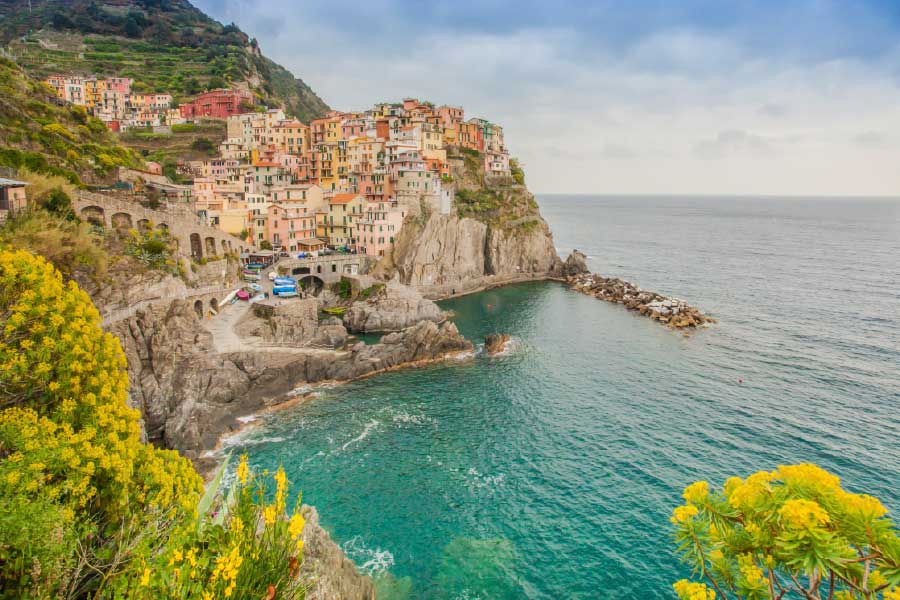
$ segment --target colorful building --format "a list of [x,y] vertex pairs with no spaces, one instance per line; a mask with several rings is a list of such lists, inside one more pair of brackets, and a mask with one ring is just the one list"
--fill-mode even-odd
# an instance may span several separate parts
[[199,95],[194,101],[182,104],[179,108],[184,118],[206,117],[223,119],[246,112],[247,108],[253,104],[253,98],[249,91],[234,89],[216,89]]

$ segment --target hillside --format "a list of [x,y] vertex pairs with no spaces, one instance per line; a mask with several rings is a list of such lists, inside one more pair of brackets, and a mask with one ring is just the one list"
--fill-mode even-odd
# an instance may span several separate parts
[[118,166],[140,167],[143,162],[137,153],[120,145],[117,139],[101,121],[87,115],[83,107],[61,105],[50,88],[29,76],[11,61],[0,58],[0,166],[27,169],[32,172],[61,176],[76,184],[108,181]]
[[134,91],[169,92],[178,100],[184,100],[206,89],[231,85],[246,86],[255,94],[260,103],[283,107],[287,113],[306,121],[323,115],[329,108],[303,81],[261,54],[258,45],[236,26],[218,23],[184,0],[31,0],[31,12],[23,0],[0,0],[0,45],[6,46],[13,58],[31,74],[41,78],[54,73],[129,77],[135,80]]

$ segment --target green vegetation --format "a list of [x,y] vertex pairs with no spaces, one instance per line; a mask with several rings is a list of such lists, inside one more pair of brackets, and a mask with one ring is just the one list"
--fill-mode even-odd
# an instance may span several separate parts
[[272,250],[273,248],[271,243],[267,240],[262,240],[264,241],[260,242],[259,247],[262,250]]
[[361,300],[366,300],[375,295],[381,292],[384,288],[386,284],[380,283],[376,283],[364,289],[359,293],[358,298]]
[[711,490],[705,481],[696,482],[684,490],[685,504],[674,509],[671,520],[675,528],[674,536],[681,557],[693,570],[696,581],[681,580],[673,585],[681,600],[706,600],[732,598],[747,600],[793,598],[812,600],[876,600],[900,600],[900,537],[895,523],[887,517],[887,509],[874,497],[844,491],[838,477],[813,464],[799,464],[756,473],[744,480],[734,477],[726,481],[721,491]]
[[[42,78],[55,73],[129,77],[135,80],[134,90],[138,92],[169,92],[181,100],[206,90],[259,78],[260,84],[254,91],[260,102],[274,106],[283,106],[287,112],[305,121],[324,115],[328,108],[307,85],[280,66],[262,56],[255,43],[235,25],[223,25],[213,20],[184,0],[126,0],[114,6],[89,0],[35,0],[32,11],[23,10],[20,0],[0,0],[0,44],[8,44],[17,61],[30,72]],[[38,39],[50,43],[39,44]]]
[[0,165],[64,178],[72,184],[109,179],[118,166],[139,167],[143,163],[136,153],[120,145],[102,122],[87,115],[83,107],[60,106],[55,96],[47,86],[29,77],[13,63],[0,57]]
[[86,293],[73,282],[64,283],[60,273],[44,260],[24,250],[0,250],[0,312],[7,316],[0,337],[0,519],[0,598],[272,598],[301,599],[306,593],[297,575],[302,558],[304,518],[294,509],[288,519],[288,482],[282,469],[273,475],[252,473],[243,456],[230,490],[221,490],[224,466],[201,499],[202,481],[185,457],[140,442],[140,412],[127,406],[128,379],[124,354],[116,338],[100,329],[100,317]]
[[511,174],[516,183],[520,185],[525,185],[525,174],[518,160],[519,159],[511,158],[510,161],[510,168]]
[[170,237],[168,231],[160,228],[156,228],[152,226],[139,230],[130,230],[129,234],[130,238],[126,245],[125,254],[131,256],[150,268],[169,272],[173,274],[177,273],[177,265],[174,257],[175,243]]
[[346,313],[347,307],[329,307],[321,309],[327,314],[340,317]]
[[196,127],[193,123],[185,123],[181,124],[174,124],[170,127],[173,133],[187,133],[194,132]]
[[14,213],[0,228],[0,246],[8,246],[28,250],[42,255],[68,278],[82,272],[97,281],[106,274],[109,264],[109,257],[103,246],[103,235],[89,225],[72,218],[71,214],[57,215],[36,207]]
[[[225,122],[220,120],[206,119],[194,124],[172,125],[172,133],[158,133],[146,130],[128,130],[120,136],[123,143],[140,153],[145,160],[158,162],[164,167],[164,173],[176,182],[179,178],[175,173],[178,160],[199,160],[209,158],[212,152],[218,153],[218,146],[227,136],[227,127]],[[167,164],[170,172],[165,171]]]
[[335,293],[341,298],[345,300],[351,300],[353,291],[352,289],[352,285],[350,281],[342,277],[339,282],[335,285]]

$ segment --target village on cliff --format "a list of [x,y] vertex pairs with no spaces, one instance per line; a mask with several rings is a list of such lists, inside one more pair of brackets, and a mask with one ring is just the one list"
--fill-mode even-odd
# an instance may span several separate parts
[[227,120],[227,138],[220,145],[216,159],[181,162],[179,171],[194,182],[190,186],[171,184],[158,163],[148,163],[146,171],[120,172],[120,179],[159,190],[166,198],[192,203],[197,214],[211,224],[256,246],[283,255],[313,254],[327,249],[382,258],[394,244],[410,206],[424,202],[446,215],[453,205],[452,179],[447,149],[451,146],[479,152],[486,176],[510,177],[510,162],[501,126],[479,118],[465,119],[463,109],[410,99],[397,103],[381,103],[362,113],[332,111],[308,124],[287,117],[282,109],[255,106],[253,96],[244,89],[214,89],[175,108],[172,95],[132,93],[130,78],[101,79],[54,75],[45,81],[61,100],[84,107],[114,131],[142,128],[160,132],[203,118]]

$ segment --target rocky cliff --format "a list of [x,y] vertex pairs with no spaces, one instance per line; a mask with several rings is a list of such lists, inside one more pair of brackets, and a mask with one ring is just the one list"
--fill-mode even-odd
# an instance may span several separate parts
[[438,298],[509,282],[558,275],[561,267],[549,228],[541,216],[533,196],[524,185],[511,178],[493,178],[485,175],[480,155],[467,150],[456,150],[457,154],[449,157],[452,168],[452,180],[446,183],[455,193],[454,204],[449,214],[443,214],[434,207],[424,203],[419,207],[412,207],[391,254],[375,267],[375,275],[385,278],[398,277],[401,282],[415,287],[428,297]]
[[343,319],[344,323],[351,332],[382,332],[399,331],[422,321],[442,322],[447,316],[433,301],[424,298],[416,290],[392,280],[385,285],[370,287],[371,293],[367,298],[355,301],[347,310]]
[[[221,435],[240,427],[239,417],[282,402],[292,390],[306,383],[349,380],[405,365],[436,360],[450,353],[471,350],[472,345],[460,335],[454,324],[423,321],[402,331],[384,336],[378,344],[368,345],[360,343],[341,351],[291,347],[260,347],[244,352],[217,354],[212,335],[203,326],[188,301],[175,301],[166,307],[151,306],[111,326],[110,330],[122,341],[128,361],[132,404],[142,411],[148,440],[196,459],[215,446]],[[327,327],[335,327],[333,322],[325,321]]]

